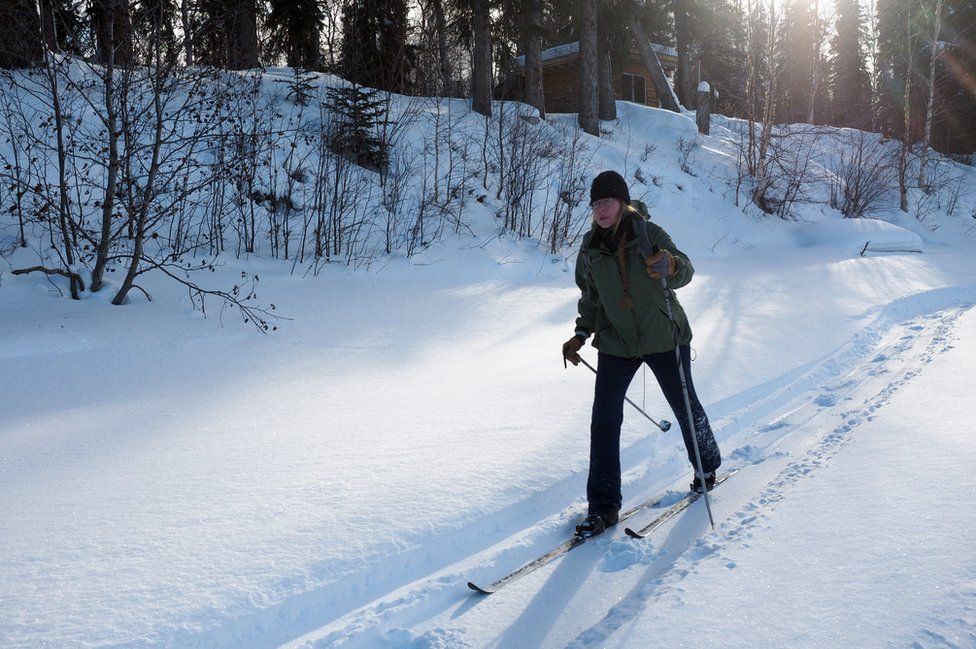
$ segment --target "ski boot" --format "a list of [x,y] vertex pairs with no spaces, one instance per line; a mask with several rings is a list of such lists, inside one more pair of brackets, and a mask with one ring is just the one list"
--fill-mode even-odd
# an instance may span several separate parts
[[[712,491],[716,482],[716,471],[705,472],[705,487],[707,491]],[[697,473],[691,486],[691,490],[696,493],[701,494],[703,490],[701,485],[701,481]]]
[[611,512],[597,513],[589,513],[582,523],[576,526],[576,535],[584,537],[595,536],[602,533],[609,527],[616,524],[619,518],[619,512],[615,510]]

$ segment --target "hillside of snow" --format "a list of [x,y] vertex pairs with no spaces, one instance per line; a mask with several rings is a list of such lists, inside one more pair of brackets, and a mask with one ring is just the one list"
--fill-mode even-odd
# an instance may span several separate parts
[[[976,528],[969,461],[976,451],[970,414],[976,359],[975,169],[936,156],[944,183],[934,196],[913,188],[909,213],[899,212],[897,191],[889,191],[868,219],[845,219],[829,203],[831,163],[851,140],[837,128],[811,137],[811,175],[789,219],[763,214],[748,200],[748,179],[738,192],[737,147],[744,123],[717,115],[710,137],[697,136],[693,116],[618,102],[619,120],[603,123],[604,138],[584,137],[586,182],[601,169],[618,169],[695,266],[695,278],[678,294],[694,329],[693,375],[732,478],[713,493],[716,529],[710,530],[700,502],[643,541],[628,539],[616,528],[493,596],[478,597],[465,582],[491,582],[565,540],[584,511],[593,375],[584,367],[564,369],[559,350],[576,318],[575,245],[548,252],[542,225],[556,207],[559,155],[550,159],[534,201],[535,231],[521,238],[503,229],[505,201],[492,174],[466,176],[463,222],[407,254],[407,246],[364,262],[322,264],[225,252],[206,281],[228,286],[244,271],[261,277],[257,297],[283,317],[269,336],[214,306],[204,318],[181,287],[157,272],[140,279],[153,302],[134,292],[128,304],[114,307],[104,292],[71,301],[63,278],[10,273],[48,258],[40,234],[18,249],[11,215],[0,216],[0,373],[5,378],[0,411],[0,647],[303,647],[976,646],[976,560],[965,549]],[[662,494],[674,501],[692,477],[678,432],[661,433],[627,407],[622,438],[625,507]],[[427,119],[449,108],[462,139],[476,141],[481,119],[458,100],[421,109],[425,117],[403,135],[403,155],[423,160]],[[656,418],[674,420],[652,377],[639,371],[628,395]],[[527,127],[565,151],[572,147],[574,116],[556,115]],[[404,195],[416,198],[428,191],[421,174],[409,176]],[[589,227],[585,201],[571,212],[575,234]],[[383,203],[383,190],[372,180],[375,192],[364,210]],[[380,246],[383,230],[375,226],[367,236]]]

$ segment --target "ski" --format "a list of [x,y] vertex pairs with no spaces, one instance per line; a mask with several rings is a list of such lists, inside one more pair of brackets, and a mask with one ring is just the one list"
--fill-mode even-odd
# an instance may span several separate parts
[[[671,506],[652,521],[639,530],[636,531],[629,527],[625,528],[625,534],[630,537],[638,539],[645,538],[661,525],[686,509],[700,498],[703,494],[696,492],[691,492],[681,500]],[[716,479],[715,488],[736,473],[738,468]]]
[[[575,535],[545,554],[527,563],[485,587],[481,587],[471,581],[467,582],[468,587],[477,593],[488,595],[496,592],[501,588],[551,562],[555,559],[587,541],[591,536]],[[620,513],[617,525],[639,512],[645,509],[657,507],[664,500],[665,496],[657,496]]]

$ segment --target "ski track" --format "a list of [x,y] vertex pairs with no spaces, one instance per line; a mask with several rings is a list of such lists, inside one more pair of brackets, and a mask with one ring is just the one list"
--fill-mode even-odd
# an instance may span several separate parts
[[[721,556],[721,549],[729,543],[745,541],[771,508],[784,498],[790,485],[812,473],[843,445],[853,430],[887,402],[892,393],[918,373],[918,368],[900,373],[861,407],[845,410],[844,395],[872,378],[892,374],[892,368],[933,326],[935,330],[918,362],[922,365],[949,346],[946,338],[959,314],[976,303],[976,286],[935,289],[902,298],[863,315],[875,319],[836,351],[766,382],[708,406],[718,442],[726,450],[726,467],[742,467],[785,455],[774,447],[820,415],[840,410],[845,422],[833,429],[802,458],[789,463],[782,473],[749,503],[680,555],[633,547],[635,540],[613,540],[602,569],[612,573],[635,563],[670,562],[613,608],[601,622],[580,634],[571,646],[596,646],[627,620],[639,614],[660,592],[673,587],[699,561]],[[579,496],[567,505],[566,494],[580,479],[573,474],[521,502],[460,524],[457,529],[384,559],[385,566],[369,566],[338,581],[201,633],[177,632],[165,642],[187,647],[240,646],[341,647],[396,646],[464,646],[463,629],[434,629],[419,638],[406,630],[461,604],[461,613],[473,604],[465,580],[491,581],[563,541],[585,505]],[[682,456],[645,467],[644,439],[623,450],[624,492],[646,498],[682,480],[685,472]],[[936,646],[926,634],[917,646]],[[900,334],[886,346],[893,331]]]
[[[846,379],[839,384],[823,386],[828,392],[868,385],[880,379],[881,388],[856,408],[833,413],[821,411],[816,415],[836,414],[842,421],[801,457],[791,462],[754,498],[720,524],[716,530],[690,542],[689,547],[656,574],[645,578],[597,624],[581,633],[569,646],[575,648],[599,646],[607,641],[614,631],[634,619],[666,593],[680,592],[680,582],[703,561],[717,561],[735,565],[723,552],[736,544],[746,546],[756,530],[762,528],[769,513],[788,496],[791,487],[812,475],[851,440],[858,426],[873,419],[874,413],[888,403],[895,393],[919,374],[934,357],[951,349],[950,336],[956,321],[971,305],[955,307],[921,317],[891,328],[897,338],[885,349],[859,368],[860,379]],[[919,637],[911,647],[955,646],[936,630],[942,625],[941,615],[932,617],[932,628],[918,630]],[[960,611],[956,617],[958,624],[965,624],[964,610],[973,610],[976,600],[976,590],[970,588],[957,595]],[[921,353],[913,358],[904,358],[921,338],[928,338]],[[903,363],[904,370],[892,370],[887,364]],[[966,628],[970,637],[976,638],[976,629]],[[820,406],[826,393],[812,401]]]

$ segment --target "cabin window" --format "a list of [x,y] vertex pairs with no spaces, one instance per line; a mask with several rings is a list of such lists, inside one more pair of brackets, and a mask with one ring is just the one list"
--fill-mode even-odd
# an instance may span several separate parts
[[623,90],[623,100],[643,104],[647,104],[645,79],[643,76],[624,73],[622,82]]

